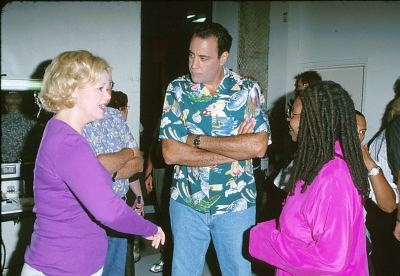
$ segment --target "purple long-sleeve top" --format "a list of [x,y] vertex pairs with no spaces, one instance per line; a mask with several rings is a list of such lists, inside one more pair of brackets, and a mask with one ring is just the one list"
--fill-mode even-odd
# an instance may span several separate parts
[[25,261],[31,266],[47,275],[91,275],[99,270],[103,266],[107,248],[107,236],[101,224],[123,233],[151,236],[157,232],[157,227],[134,212],[126,203],[113,193],[111,177],[98,160],[85,138],[64,122],[53,118],[47,123],[35,164],[34,190],[36,219],[30,245],[25,254]]
[[[301,193],[302,180],[297,182],[294,195],[288,197],[279,219],[279,228],[273,220],[258,224],[251,230],[249,250],[251,255],[277,267],[277,275],[368,275],[366,249],[366,237],[363,213],[362,199],[354,185],[346,162],[340,157],[336,157],[324,165],[312,183],[305,192]],[[343,155],[338,141],[335,146],[336,153]]]

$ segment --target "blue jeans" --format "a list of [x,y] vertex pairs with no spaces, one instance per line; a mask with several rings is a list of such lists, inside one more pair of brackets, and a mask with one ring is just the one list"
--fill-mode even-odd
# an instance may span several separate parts
[[251,275],[251,264],[242,254],[244,249],[247,253],[247,247],[243,249],[243,235],[245,231],[255,224],[255,206],[242,211],[228,213],[221,215],[213,215],[201,213],[188,206],[179,203],[174,200],[170,200],[170,215],[174,246],[172,266],[172,276],[201,275],[203,271],[205,262],[205,258],[211,237],[213,242],[217,255],[222,275],[243,276]]
[[127,239],[118,237],[108,236],[108,248],[102,276],[121,276],[125,275],[126,256],[127,252]]

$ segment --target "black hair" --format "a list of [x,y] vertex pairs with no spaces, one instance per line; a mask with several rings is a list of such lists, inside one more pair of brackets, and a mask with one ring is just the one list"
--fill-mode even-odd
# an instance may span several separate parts
[[229,52],[232,44],[232,38],[228,31],[221,24],[212,22],[206,22],[204,23],[200,23],[195,30],[193,34],[193,37],[199,37],[204,39],[213,36],[217,38],[218,50],[218,57],[219,57],[225,52]]
[[305,71],[295,76],[294,78],[296,81],[297,83],[300,79],[302,82],[303,83],[308,83],[310,87],[311,86],[316,83],[322,80],[322,79],[319,73],[315,71],[311,70],[309,71]]
[[5,103],[9,105],[16,105],[20,106],[22,104],[23,100],[23,99],[20,93],[16,92],[10,92],[6,94],[5,99]]
[[128,99],[127,95],[121,91],[112,91],[111,98],[110,102],[109,102],[108,106],[113,108],[118,109],[122,107],[127,107]]
[[330,81],[322,81],[307,88],[304,92],[299,94],[299,97],[302,102],[302,111],[300,117],[300,121],[298,139],[298,150],[296,153],[294,161],[294,172],[289,183],[289,189],[293,195],[296,182],[303,179],[302,193],[313,181],[323,166],[335,157],[335,142],[339,140],[343,153],[343,158],[349,168],[352,179],[356,188],[361,195],[367,196],[369,191],[369,186],[367,176],[368,173],[363,161],[360,143],[357,136],[357,128],[354,104],[349,94],[337,83]]
[[358,115],[364,118],[365,120],[365,118],[364,114],[357,110],[355,110],[356,115]]

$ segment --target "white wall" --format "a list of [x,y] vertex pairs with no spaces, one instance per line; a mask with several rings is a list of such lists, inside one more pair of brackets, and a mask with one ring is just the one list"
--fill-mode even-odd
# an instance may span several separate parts
[[130,109],[128,117],[128,124],[135,138],[139,139],[140,95],[140,54],[141,20],[141,2],[58,2],[13,2],[6,5],[2,10],[1,23],[1,74],[7,74],[7,79],[20,78],[29,78],[39,64],[54,57],[62,51],[84,49],[89,51],[106,59],[113,68],[113,79],[116,84],[115,89],[123,91],[128,94]]
[[[387,104],[394,96],[393,85],[400,74],[400,2],[389,1],[375,2],[355,2],[351,1],[323,2],[293,2],[271,1],[271,14],[268,87],[269,108],[280,96],[293,90],[294,81],[293,77],[304,69],[305,65],[310,63],[330,65],[365,63],[366,67],[364,94],[362,108],[367,120],[368,126],[366,141],[370,139],[380,127],[383,113]],[[284,12],[288,12],[288,22],[282,22]]]
[[239,33],[239,12],[240,4],[239,2],[227,1],[220,2],[218,1],[213,1],[212,12],[213,22],[216,22],[224,26],[228,31],[232,37],[232,44],[228,60],[225,65],[228,69],[232,69],[234,72],[238,72],[238,65],[237,61],[238,57]]

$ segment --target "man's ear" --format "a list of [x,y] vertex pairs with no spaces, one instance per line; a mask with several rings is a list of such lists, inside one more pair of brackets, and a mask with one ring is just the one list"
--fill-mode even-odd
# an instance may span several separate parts
[[226,62],[228,58],[229,54],[227,51],[226,51],[222,53],[219,59],[220,61],[220,65],[223,66]]

